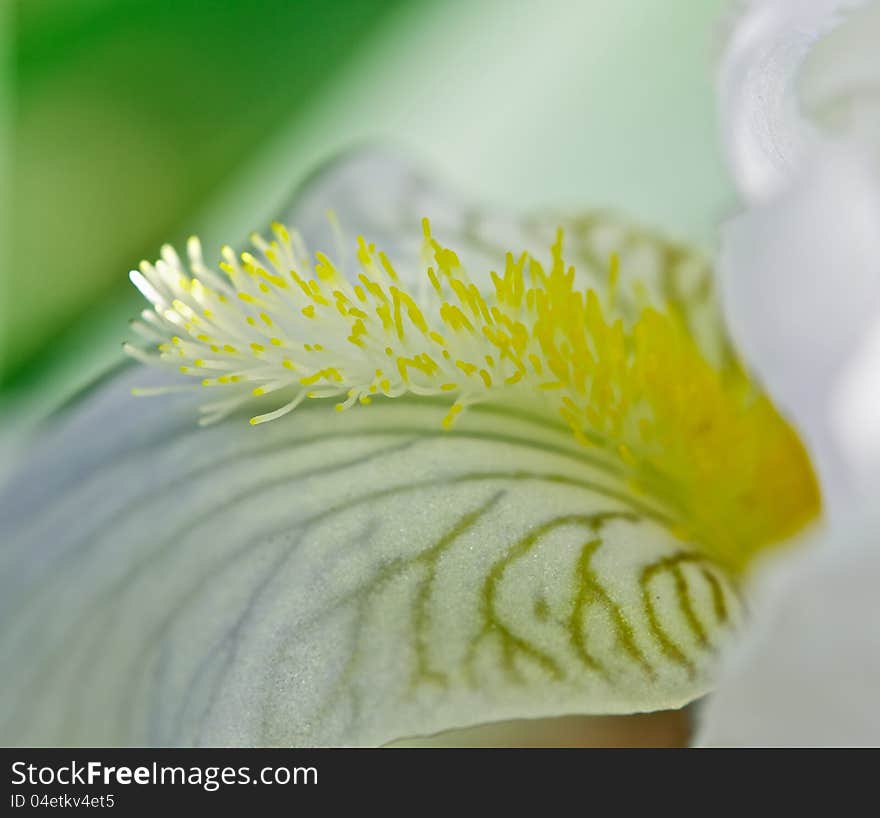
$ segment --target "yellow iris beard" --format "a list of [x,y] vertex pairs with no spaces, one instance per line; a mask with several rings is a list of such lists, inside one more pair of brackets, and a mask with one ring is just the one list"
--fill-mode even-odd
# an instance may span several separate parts
[[274,224],[274,240],[253,239],[263,259],[224,248],[224,278],[206,268],[197,240],[188,243],[190,275],[169,247],[156,265],[145,263],[131,277],[154,307],[135,328],[158,345],[158,357],[126,345],[134,357],[171,364],[227,397],[204,405],[205,421],[217,420],[257,396],[275,392],[285,395],[283,406],[251,420],[255,424],[281,417],[307,398],[339,398],[338,411],[379,397],[449,395],[452,404],[442,424],[448,428],[469,404],[486,402],[525,406],[555,422],[561,417],[579,445],[598,448],[617,464],[630,491],[659,501],[677,523],[675,533],[733,572],[739,572],[758,551],[797,532],[819,512],[820,500],[811,465],[797,436],[736,365],[711,365],[674,306],[645,307],[633,322],[617,316],[614,304],[619,275],[617,258],[612,255],[606,292],[576,286],[576,271],[564,261],[561,229],[546,268],[529,254],[507,256],[504,272],[491,275],[493,293],[484,292],[467,276],[455,252],[437,243],[424,221],[426,270],[416,289],[405,287],[386,255],[359,238],[357,275],[345,276],[321,253],[312,264],[297,236]]

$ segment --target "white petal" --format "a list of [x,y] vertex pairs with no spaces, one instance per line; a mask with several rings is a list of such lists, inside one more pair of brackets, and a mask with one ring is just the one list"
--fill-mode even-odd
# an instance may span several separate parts
[[781,562],[765,581],[757,603],[751,606],[751,623],[741,645],[731,653],[720,676],[719,686],[702,710],[697,745],[708,746],[880,746],[880,708],[876,705],[880,684],[880,610],[877,603],[877,585],[880,574],[880,521],[875,517],[841,533],[835,542]]
[[841,22],[846,12],[862,4],[864,0],[751,0],[736,24],[729,39],[720,70],[719,86],[721,129],[728,162],[741,193],[748,199],[762,199],[778,191],[822,140],[817,129],[803,114],[798,96],[797,82],[806,57],[818,41]]
[[822,39],[810,53],[803,67],[799,85],[804,113],[824,132],[831,136],[850,136],[880,148],[880,61],[877,54],[877,41],[880,34],[880,3],[874,1],[855,8],[837,28]]
[[724,310],[734,342],[776,401],[797,425],[817,462],[826,500],[832,509],[855,490],[854,464],[841,454],[839,434],[832,427],[832,409],[839,386],[841,372],[867,338],[872,327],[880,321],[880,185],[875,166],[860,152],[831,146],[813,156],[815,160],[800,170],[790,188],[735,218],[724,227],[718,268]]
[[208,429],[195,429],[189,397],[134,401],[127,390],[146,375],[137,368],[76,407],[43,442],[0,502],[4,690],[0,720],[4,740],[13,744],[379,744],[395,738],[493,720],[573,713],[614,713],[679,706],[704,692],[716,646],[739,614],[738,600],[723,575],[671,536],[649,506],[628,496],[616,476],[571,442],[569,433],[502,410],[472,408],[450,434],[437,431],[446,407],[400,400],[338,414],[320,405],[301,409],[290,420],[252,428],[239,417]]

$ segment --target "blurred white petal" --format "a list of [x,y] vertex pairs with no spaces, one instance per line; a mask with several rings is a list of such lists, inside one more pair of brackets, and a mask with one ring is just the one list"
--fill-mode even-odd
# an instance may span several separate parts
[[815,155],[784,191],[728,222],[723,229],[719,265],[722,301],[732,337],[745,358],[781,407],[797,424],[817,461],[827,501],[831,504],[854,490],[852,465],[840,450],[840,433],[833,428],[832,409],[842,370],[880,319],[880,185],[874,163],[860,152],[830,147]]
[[877,603],[877,586],[880,575],[880,521],[876,517],[850,524],[824,546],[781,561],[764,576],[755,603],[750,606],[750,623],[746,638],[725,659],[717,689],[702,708],[698,746],[877,746],[880,741],[880,708],[876,705],[880,681],[880,607]]
[[750,367],[800,430],[816,462],[831,523],[858,505],[858,494],[870,494],[873,476],[880,474],[880,436],[865,419],[878,414],[880,403],[870,391],[871,372],[880,369],[870,338],[880,320],[880,130],[868,125],[877,104],[878,63],[873,40],[860,30],[875,30],[880,21],[877,5],[855,0],[757,0],[748,4],[734,27],[720,71],[719,106],[729,165],[749,209],[723,226],[719,267],[724,312],[734,340]]
[[720,69],[719,86],[719,104],[722,137],[729,167],[741,193],[748,199],[763,199],[779,191],[823,140],[816,127],[803,113],[797,85],[806,56],[818,41],[842,22],[847,12],[863,4],[864,0],[752,0],[747,3],[730,36]]
[[817,42],[804,63],[798,85],[804,113],[826,136],[855,138],[864,143],[880,148],[880,60],[877,56],[877,43],[880,36],[880,3],[875,1],[856,5],[839,26]]
[[880,613],[875,592],[880,571],[877,516],[868,516],[880,484],[880,217],[878,62],[875,38],[880,8],[853,2],[767,2],[750,4],[735,33],[722,69],[721,108],[730,164],[749,209],[726,224],[722,234],[720,273],[724,311],[737,346],[779,404],[799,428],[817,466],[829,525],[808,550],[782,556],[755,575],[750,623],[740,645],[726,656],[719,686],[703,710],[699,745],[877,745],[880,735],[875,695],[880,685]]

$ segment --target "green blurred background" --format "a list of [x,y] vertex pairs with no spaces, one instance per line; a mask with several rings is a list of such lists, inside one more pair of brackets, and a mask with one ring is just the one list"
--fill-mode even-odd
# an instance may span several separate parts
[[125,273],[142,257],[155,257],[159,244],[200,231],[209,249],[262,225],[308,171],[346,147],[371,142],[391,144],[414,156],[452,188],[487,203],[521,210],[546,206],[612,206],[684,238],[710,244],[715,223],[731,199],[716,147],[712,82],[720,0],[210,0],[0,0],[0,57],[4,78],[0,88],[0,167],[3,195],[0,282],[0,420],[25,416],[50,405],[117,359],[128,318],[140,308]]

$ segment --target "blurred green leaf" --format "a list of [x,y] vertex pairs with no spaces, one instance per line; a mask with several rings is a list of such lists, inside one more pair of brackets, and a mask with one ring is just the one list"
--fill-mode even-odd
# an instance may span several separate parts
[[197,205],[216,192],[245,157],[253,153],[281,123],[295,119],[322,91],[330,77],[363,45],[378,22],[404,0],[337,0],[329,4],[301,0],[83,0],[76,2],[16,0],[15,56],[11,236],[12,261],[3,281],[8,308],[0,327],[0,349],[5,349],[5,361],[0,361],[0,381],[27,378],[27,361],[51,345],[61,332],[108,293],[125,285],[123,271],[163,241],[178,238]]

